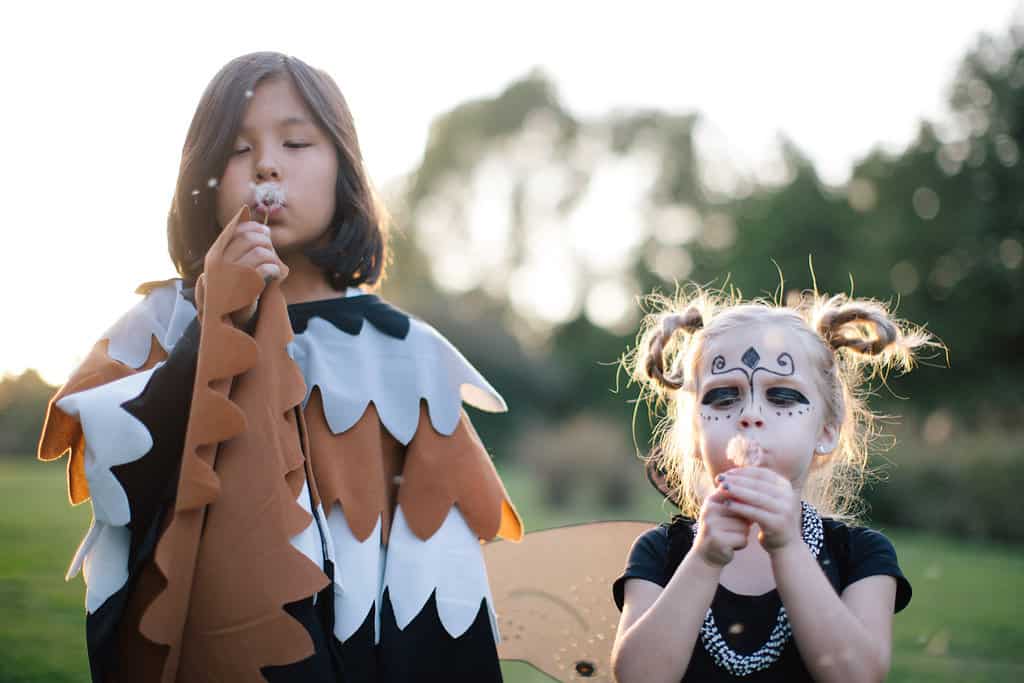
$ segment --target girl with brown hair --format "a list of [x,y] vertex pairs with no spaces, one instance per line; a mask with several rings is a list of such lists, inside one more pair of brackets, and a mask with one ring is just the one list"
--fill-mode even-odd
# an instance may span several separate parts
[[505,411],[503,399],[439,333],[368,292],[382,279],[387,261],[387,222],[366,176],[351,115],[340,90],[328,75],[282,53],[255,53],[232,60],[214,77],[201,98],[185,141],[167,228],[170,255],[182,278],[141,286],[145,298],[110,329],[51,402],[38,453],[46,461],[68,453],[69,496],[74,504],[92,499],[94,519],[68,574],[85,571],[89,658],[94,681],[311,681],[500,680],[495,644],[497,629],[479,539],[521,537],[521,523],[461,403],[489,411]]

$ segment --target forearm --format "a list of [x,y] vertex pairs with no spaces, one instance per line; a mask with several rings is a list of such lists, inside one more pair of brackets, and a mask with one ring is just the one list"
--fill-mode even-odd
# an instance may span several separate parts
[[612,663],[616,678],[621,683],[629,683],[635,681],[677,681],[682,678],[689,664],[703,620],[715,594],[722,569],[707,563],[694,552],[686,556],[669,582],[652,605],[628,628],[618,638],[612,653]]
[[888,648],[871,636],[866,627],[843,602],[803,543],[797,543],[780,550],[772,555],[772,565],[779,593],[786,610],[802,659],[816,681],[882,681],[888,672]]

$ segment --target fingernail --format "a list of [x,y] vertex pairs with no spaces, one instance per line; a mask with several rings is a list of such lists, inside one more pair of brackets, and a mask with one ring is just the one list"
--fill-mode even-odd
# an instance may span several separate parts
[[716,480],[720,482],[724,481],[725,478],[724,475],[720,474],[716,477]]
[[730,506],[731,504],[731,499],[726,499],[723,503],[724,506]]
[[725,490],[730,490],[730,487],[728,483],[723,483],[723,485],[722,485]]

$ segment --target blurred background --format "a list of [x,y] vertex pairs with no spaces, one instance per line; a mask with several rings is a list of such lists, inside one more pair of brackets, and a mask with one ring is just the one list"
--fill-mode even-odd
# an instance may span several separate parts
[[[224,11],[183,5],[167,15],[142,19],[117,6],[89,6],[21,17],[28,41],[13,52],[2,122],[10,137],[0,179],[15,195],[4,236],[12,257],[0,274],[4,327],[0,357],[0,681],[85,680],[80,585],[59,582],[89,513],[65,506],[61,468],[32,462],[45,405],[60,381],[118,315],[134,302],[138,282],[173,276],[162,234],[185,130],[205,82],[230,58],[255,49],[281,49],[332,73],[350,100],[372,175],[394,218],[393,263],[382,294],[440,329],[505,396],[508,415],[472,414],[531,530],[569,522],[619,518],[664,520],[672,513],[642,477],[652,422],[617,363],[634,342],[643,294],[689,282],[736,286],[746,295],[795,296],[812,285],[810,257],[819,290],[889,300],[902,318],[927,325],[950,349],[908,375],[876,387],[871,406],[892,418],[874,456],[866,521],[892,535],[916,594],[909,611],[898,617],[893,680],[1007,680],[1024,678],[1024,632],[1017,615],[1024,578],[1024,507],[1020,503],[1024,402],[1024,29],[1019,3],[992,1],[945,8],[922,2],[868,3],[841,10],[803,2],[678,10],[640,1],[614,13],[528,3],[514,12],[468,5],[332,9],[325,19],[315,5],[235,7]],[[511,680],[534,680],[524,671],[510,670]]]

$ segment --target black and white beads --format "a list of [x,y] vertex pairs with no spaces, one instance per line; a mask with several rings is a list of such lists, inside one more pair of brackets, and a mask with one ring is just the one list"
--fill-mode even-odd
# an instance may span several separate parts
[[[784,606],[780,606],[776,622],[765,644],[754,652],[748,655],[739,654],[730,648],[719,631],[711,608],[708,609],[700,632],[701,641],[705,649],[717,665],[733,675],[743,677],[768,668],[778,660],[786,643],[793,634]],[[816,558],[820,552],[824,539],[824,530],[820,517],[814,507],[808,503],[801,501],[801,516],[802,538]]]

